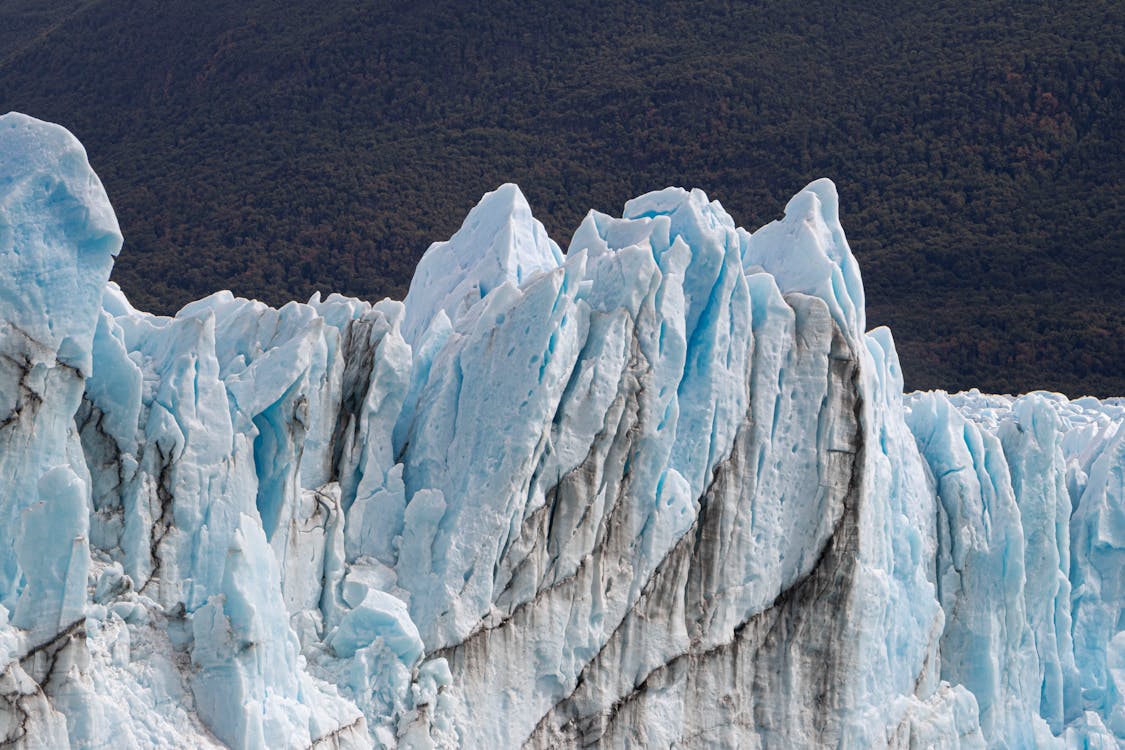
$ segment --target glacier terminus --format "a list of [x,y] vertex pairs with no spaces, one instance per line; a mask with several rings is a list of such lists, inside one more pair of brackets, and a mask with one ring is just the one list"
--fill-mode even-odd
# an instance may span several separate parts
[[794,195],[780,220],[749,233],[701,191],[667,188],[627,202],[620,218],[590,211],[564,251],[549,237],[514,184],[487,193],[452,237],[425,252],[405,300],[370,303],[333,294],[275,308],[221,291],[165,317],[136,310],[108,276],[123,241],[112,207],[79,142],[63,128],[14,113],[0,117],[0,747],[85,748],[1120,748],[1125,740],[1125,400],[904,392],[890,331],[867,328],[861,275],[840,223],[836,187],[820,179]]

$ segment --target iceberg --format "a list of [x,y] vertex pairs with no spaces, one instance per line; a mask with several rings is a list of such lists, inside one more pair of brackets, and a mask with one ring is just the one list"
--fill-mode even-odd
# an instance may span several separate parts
[[1115,748],[1125,742],[1125,400],[939,393],[906,394],[891,332],[866,329],[862,278],[840,222],[839,198],[830,180],[816,180],[787,203],[784,218],[749,233],[701,191],[668,188],[628,201],[620,218],[590,211],[564,251],[551,240],[515,184],[487,193],[450,240],[429,247],[403,302],[315,296],[277,309],[221,291],[165,317],[136,310],[108,276],[123,240],[108,199],[77,140],[62,128],[14,112],[0,118],[0,745],[18,748],[423,748],[552,747]]

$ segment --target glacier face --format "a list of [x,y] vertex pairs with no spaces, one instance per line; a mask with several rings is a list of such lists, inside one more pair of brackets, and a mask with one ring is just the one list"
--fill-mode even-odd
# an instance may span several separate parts
[[486,195],[454,236],[427,251],[404,303],[315,297],[277,309],[219,292],[166,318],[137,311],[107,278],[122,240],[110,205],[79,144],[64,129],[15,114],[0,117],[0,466],[0,744],[26,748],[694,747],[1118,747],[1125,738],[1125,401],[931,393],[906,395],[889,331],[866,331],[862,282],[839,221],[836,188],[820,179],[792,198],[782,219],[749,234],[701,192],[667,189],[627,202],[621,219],[590,212],[563,254],[512,184]]

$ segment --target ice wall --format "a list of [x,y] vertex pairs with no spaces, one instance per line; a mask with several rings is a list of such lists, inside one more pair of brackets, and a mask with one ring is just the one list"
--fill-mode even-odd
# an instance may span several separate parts
[[486,195],[454,236],[427,251],[405,302],[367,303],[334,295],[276,309],[220,292],[165,318],[136,311],[107,276],[121,240],[111,208],[78,143],[62,129],[14,113],[0,118],[0,406],[0,535],[0,745],[58,748],[161,747],[1114,747],[1125,740],[1125,520],[1121,404],[1050,396],[904,395],[891,333],[865,330],[863,286],[841,225],[835,186],[821,179],[793,197],[783,219],[749,234],[701,192],[670,188],[629,201],[620,219],[591,211],[564,253],[550,240],[513,184]]
[[1125,740],[1120,646],[1125,623],[1123,588],[1125,501],[1122,497],[1122,419],[1125,407],[1117,400],[1102,402],[1089,398],[1071,402],[1056,394],[1035,393],[1015,398],[967,393],[950,397],[941,393],[911,395],[907,417],[927,462],[938,503],[939,546],[937,564],[939,599],[947,615],[942,641],[942,678],[965,684],[977,696],[983,728],[995,747],[1069,746],[1115,747]]

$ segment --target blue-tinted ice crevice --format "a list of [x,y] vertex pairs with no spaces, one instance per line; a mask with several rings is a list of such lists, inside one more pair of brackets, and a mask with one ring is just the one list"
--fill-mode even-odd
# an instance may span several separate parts
[[1125,740],[1124,405],[1052,395],[903,394],[901,368],[889,330],[865,331],[863,288],[831,181],[817,180],[790,200],[783,219],[749,233],[700,190],[664,189],[627,202],[620,218],[591,211],[563,253],[513,184],[486,195],[453,236],[426,251],[404,303],[320,296],[276,309],[220,291],[166,318],[137,311],[108,277],[122,240],[112,209],[78,142],[64,129],[13,113],[0,118],[0,645],[0,745],[52,748],[689,747],[1115,747]]

